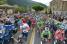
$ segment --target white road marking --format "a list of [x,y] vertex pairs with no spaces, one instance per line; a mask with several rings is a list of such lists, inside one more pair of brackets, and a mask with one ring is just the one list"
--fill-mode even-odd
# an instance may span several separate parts
[[34,40],[35,38],[34,36],[32,44],[34,44]]
[[42,40],[41,43],[42,44]]

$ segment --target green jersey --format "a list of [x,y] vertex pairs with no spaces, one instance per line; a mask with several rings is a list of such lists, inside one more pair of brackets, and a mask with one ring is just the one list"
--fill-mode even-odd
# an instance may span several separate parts
[[37,22],[37,25],[39,28],[43,26],[44,25],[44,21],[41,20]]
[[44,38],[44,35],[48,35],[47,36],[51,35],[51,32],[47,29],[48,30],[44,30],[41,34],[41,38]]

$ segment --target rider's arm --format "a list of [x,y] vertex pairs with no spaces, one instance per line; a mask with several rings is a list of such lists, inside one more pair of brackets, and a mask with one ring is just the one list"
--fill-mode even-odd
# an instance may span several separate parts
[[41,38],[43,38],[44,32],[44,30],[41,34]]

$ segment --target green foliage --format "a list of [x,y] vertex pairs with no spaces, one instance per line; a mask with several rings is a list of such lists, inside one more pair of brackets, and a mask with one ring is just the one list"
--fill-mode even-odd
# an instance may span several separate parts
[[46,9],[45,14],[47,14],[47,10]]
[[44,9],[45,8],[46,8],[48,7],[44,4],[38,2],[32,1],[32,8],[36,11],[40,11]]
[[[32,2],[31,4],[32,0],[7,0],[7,3],[11,5],[13,5],[24,6],[19,8],[22,8],[18,10],[21,12],[23,12],[21,11],[26,12],[26,10],[30,11],[31,6]],[[29,9],[28,10],[28,8],[29,8]],[[23,10],[22,11],[22,9],[23,9]]]
[[35,5],[31,7],[36,11],[40,11],[44,9],[44,7],[40,5]]
[[0,0],[0,5],[8,3],[7,2],[7,0]]
[[52,14],[51,8],[49,11],[49,14]]
[[31,2],[31,0],[7,0],[7,3],[11,5],[17,5],[27,7],[25,6],[30,6]]
[[21,6],[17,7],[16,8],[15,12],[21,12],[19,13],[26,12],[26,9],[23,7],[19,7]]
[[32,6],[36,5],[40,5],[44,7],[45,8],[46,8],[48,7],[44,4],[38,2],[32,1]]

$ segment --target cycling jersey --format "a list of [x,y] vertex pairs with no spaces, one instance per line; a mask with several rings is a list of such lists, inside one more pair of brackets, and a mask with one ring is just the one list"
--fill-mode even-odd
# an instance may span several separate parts
[[46,38],[50,39],[51,32],[46,28],[41,34],[41,38]]
[[22,27],[22,31],[25,33],[29,31],[30,28],[28,24],[26,23],[24,23]]
[[55,39],[60,40],[62,40],[60,41],[64,40],[64,30],[58,30],[55,32],[55,36],[54,34]]
[[37,22],[37,26],[40,28],[44,25],[44,21],[40,20]]

